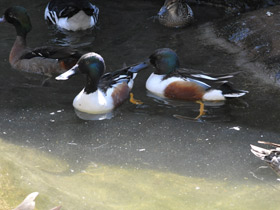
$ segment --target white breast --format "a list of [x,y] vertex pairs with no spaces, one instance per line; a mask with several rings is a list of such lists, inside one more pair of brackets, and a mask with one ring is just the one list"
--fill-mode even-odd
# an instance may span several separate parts
[[83,89],[75,98],[73,102],[73,104],[74,108],[82,112],[84,112],[92,114],[100,114],[105,113],[111,111],[114,107],[112,98],[110,93],[112,88],[110,88],[107,92],[106,96],[102,91],[98,90],[95,92],[90,94],[86,94]]

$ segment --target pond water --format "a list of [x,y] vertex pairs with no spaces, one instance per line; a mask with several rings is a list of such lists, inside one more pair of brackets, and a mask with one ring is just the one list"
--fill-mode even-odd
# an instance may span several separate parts
[[59,204],[66,210],[102,209],[275,209],[279,202],[279,182],[275,173],[250,152],[250,144],[256,144],[258,140],[279,142],[279,124],[280,114],[278,110],[279,98],[279,90],[253,77],[250,72],[237,65],[235,54],[207,41],[207,23],[223,16],[222,11],[212,7],[193,6],[197,21],[193,26],[183,29],[169,29],[160,25],[152,18],[162,5],[162,1],[133,0],[128,2],[122,1],[94,1],[100,10],[99,25],[92,31],[73,33],[59,31],[45,23],[43,19],[44,9],[48,1],[40,1],[31,0],[24,2],[17,0],[12,2],[4,0],[0,10],[1,14],[11,5],[21,5],[27,8],[34,28],[27,37],[28,45],[34,47],[44,45],[58,45],[75,47],[85,52],[92,51],[102,54],[107,66],[107,71],[112,71],[146,59],[155,49],[167,47],[177,51],[182,66],[217,73],[244,71],[233,80],[236,87],[250,91],[245,97],[220,103],[205,103],[206,114],[198,120],[190,120],[199,114],[199,103],[163,101],[149,95],[145,89],[145,82],[152,70],[151,68],[141,72],[136,79],[133,91],[135,97],[143,102],[142,106],[126,102],[115,111],[110,120],[94,121],[83,120],[77,117],[71,103],[83,87],[85,79],[82,75],[63,82],[50,79],[45,87],[40,85],[44,77],[22,73],[12,69],[8,61],[9,52],[15,39],[15,28],[8,24],[1,24],[0,79],[0,116],[0,207],[5,210],[17,206],[27,194],[36,191],[41,192],[35,202],[38,209],[49,209]]

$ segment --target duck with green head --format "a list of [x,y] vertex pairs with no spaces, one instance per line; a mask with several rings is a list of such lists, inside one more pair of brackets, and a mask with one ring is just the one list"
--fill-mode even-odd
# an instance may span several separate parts
[[203,101],[222,101],[227,98],[231,98],[238,97],[245,95],[247,91],[233,89],[227,80],[231,78],[238,73],[226,74],[211,74],[196,70],[181,68],[177,54],[172,50],[168,48],[163,48],[157,50],[150,56],[148,60],[138,65],[141,65],[149,63],[155,68],[154,72],[149,77],[146,82],[146,88],[152,93],[160,97],[165,98],[192,101],[202,100]]
[[0,22],[7,22],[14,25],[17,34],[16,39],[10,53],[9,57],[9,61],[11,65],[14,69],[21,70],[26,72],[35,73],[41,74],[49,76],[56,74],[63,73],[67,69],[71,68],[77,61],[81,56],[81,55],[77,50],[69,48],[61,47],[43,46],[32,49],[27,46],[26,40],[27,34],[31,31],[32,27],[30,19],[26,9],[20,6],[14,6],[7,9],[4,15],[1,19]]
[[116,107],[122,104],[129,96],[130,91],[133,86],[134,80],[137,74],[137,72],[147,67],[147,64],[135,65],[138,67],[132,66],[123,68],[123,69],[112,72],[104,73],[106,69],[104,59],[97,53],[92,52],[84,55],[80,58],[76,65],[66,72],[55,78],[58,80],[66,80],[78,73],[86,74],[86,84],[84,88],[75,98],[73,102],[74,108],[79,111],[90,114],[102,114],[107,113],[111,111]]

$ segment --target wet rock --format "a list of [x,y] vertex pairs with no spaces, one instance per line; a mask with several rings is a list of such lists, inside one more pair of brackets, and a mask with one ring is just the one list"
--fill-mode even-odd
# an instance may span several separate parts
[[234,44],[240,47],[240,49],[247,51],[250,57],[250,62],[256,61],[264,64],[263,73],[269,77],[273,81],[275,81],[275,84],[280,84],[280,45],[279,38],[280,32],[279,28],[280,24],[280,6],[273,6],[275,7],[263,8],[258,10],[245,13],[239,16],[229,18],[218,21],[214,24],[214,29],[217,36],[221,37]]
[[210,6],[224,7],[228,14],[229,13],[236,13],[248,11],[266,7],[271,6],[273,6],[277,4],[280,4],[280,1],[278,0],[189,0],[189,3],[201,4],[212,5]]

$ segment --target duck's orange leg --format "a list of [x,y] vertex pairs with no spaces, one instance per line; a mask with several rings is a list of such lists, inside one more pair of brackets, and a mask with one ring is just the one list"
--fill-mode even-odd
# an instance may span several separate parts
[[130,100],[129,101],[133,104],[140,105],[144,103],[140,100],[134,99],[134,97],[133,93],[130,93]]
[[200,104],[199,113],[199,115],[197,117],[193,118],[185,116],[179,115],[172,115],[176,118],[181,119],[196,120],[199,120],[199,118],[204,115],[205,115],[204,104],[202,101],[196,101],[196,103]]
[[196,101],[196,103],[200,104],[199,113],[200,114],[196,117],[195,118],[197,121],[201,116],[205,115],[204,107],[204,103],[201,101]]

